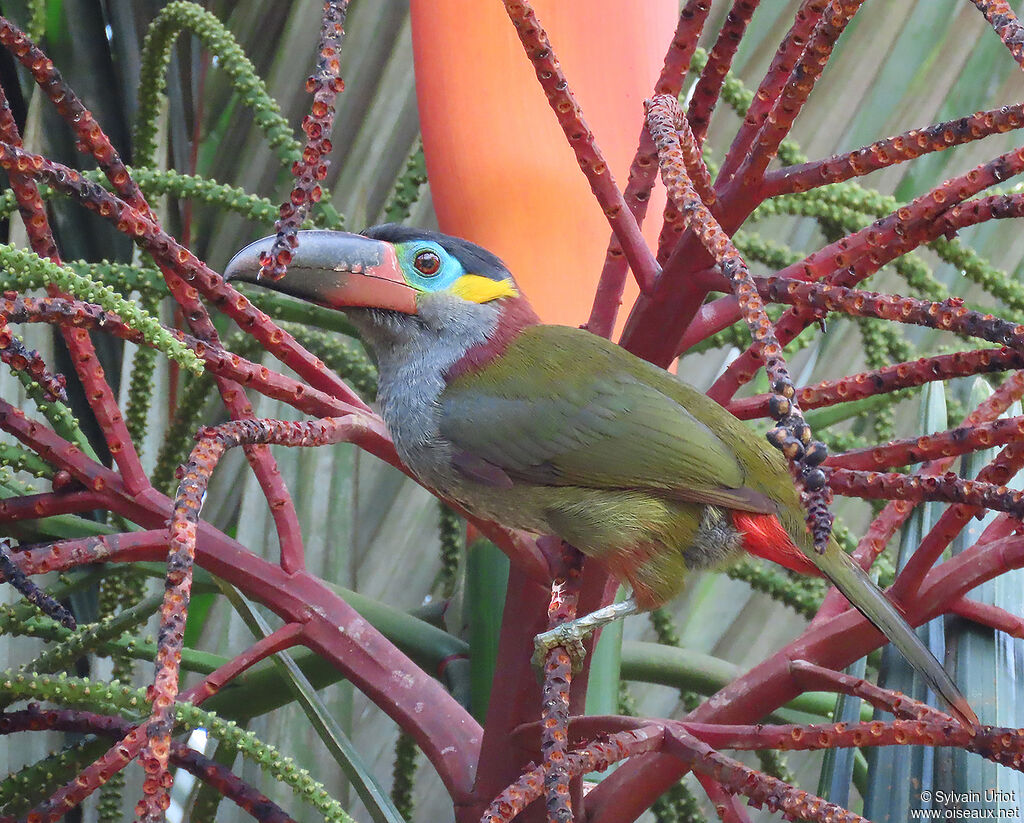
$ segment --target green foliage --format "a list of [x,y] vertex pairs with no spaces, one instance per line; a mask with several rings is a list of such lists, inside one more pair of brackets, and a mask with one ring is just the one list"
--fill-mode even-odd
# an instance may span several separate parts
[[47,19],[47,0],[29,0],[28,6],[29,18],[28,24],[26,28],[26,32],[30,39],[37,42],[44,36]]
[[418,141],[406,162],[405,168],[402,174],[397,180],[394,188],[384,209],[385,221],[390,222],[400,222],[408,218],[412,207],[419,198],[421,190],[427,181],[425,157],[424,155],[422,141]]
[[103,641],[120,637],[136,626],[144,622],[158,611],[163,597],[153,596],[115,614],[109,614],[97,623],[83,625],[58,642],[49,644],[44,651],[30,663],[23,665],[22,669],[47,674],[72,668],[75,660],[90,652],[95,652]]
[[[192,378],[187,382],[177,404],[175,414],[169,425],[156,459],[151,479],[156,488],[172,493],[177,484],[174,474],[176,468],[184,463],[192,446],[194,432],[199,428],[207,401],[214,389],[214,380],[212,376],[205,374]],[[261,350],[259,346],[251,337],[236,333],[225,340],[225,347],[243,357],[251,357]]]
[[130,327],[140,332],[148,343],[184,368],[196,374],[203,373],[203,362],[186,346],[179,341],[162,326],[156,318],[136,304],[127,300],[108,286],[64,266],[59,266],[28,251],[8,245],[0,245],[0,288],[22,292],[39,289],[49,284],[84,301],[96,304],[117,315]]
[[200,39],[208,50],[218,59],[246,106],[252,109],[257,126],[264,132],[271,147],[276,149],[283,164],[289,164],[301,159],[301,146],[255,69],[231,33],[216,16],[195,3],[178,1],[167,4],[149,27],[142,49],[139,104],[133,143],[138,166],[155,166],[157,148],[156,137],[161,95],[166,86],[166,74],[174,42],[182,32],[187,31]]
[[[157,360],[157,351],[144,347],[139,347],[133,357],[125,418],[128,432],[141,454],[155,385],[154,376]],[[148,291],[142,300],[145,310],[152,314],[156,314],[159,303]]]
[[450,597],[454,594],[458,579],[458,571],[464,547],[465,522],[457,513],[444,503],[439,501],[439,526],[441,550],[441,584],[443,596]]
[[67,405],[57,400],[48,400],[42,386],[33,380],[27,372],[18,370],[14,373],[29,398],[33,400],[37,409],[44,417],[58,435],[81,448],[85,454],[95,458],[95,453],[91,445],[80,427],[79,422]]
[[[269,775],[289,787],[296,796],[318,810],[327,820],[339,823],[351,823],[352,819],[319,781],[314,780],[306,769],[298,767],[292,759],[283,755],[273,746],[261,741],[252,733],[240,728],[234,721],[224,721],[213,713],[187,703],[176,703],[175,720],[181,729],[189,731],[202,728],[215,738],[228,741],[248,760],[256,764]],[[114,681],[109,683],[61,675],[56,676],[9,670],[0,672],[0,703],[7,704],[17,700],[43,700],[64,706],[84,709],[103,714],[117,714],[136,723],[149,713],[149,708],[144,689],[134,689]]]
[[291,333],[306,348],[321,358],[325,364],[352,385],[360,395],[370,400],[375,398],[377,390],[377,371],[360,344],[354,341],[347,341],[334,334],[300,325],[286,322],[281,326]]
[[677,782],[652,805],[652,810],[658,823],[706,823],[707,818],[701,809],[693,793],[685,783]]
[[103,739],[86,738],[21,769],[5,777],[0,783],[0,811],[11,816],[23,814],[38,802],[44,799],[63,784],[73,778],[79,771],[104,753],[110,744]]
[[393,784],[391,794],[392,801],[402,816],[407,820],[413,820],[413,789],[416,771],[416,760],[418,749],[413,738],[400,732],[395,747],[395,761],[393,769]]
[[14,444],[0,442],[0,466],[6,466],[13,471],[24,471],[41,478],[51,478],[54,473],[53,468],[34,453]]
[[764,593],[808,618],[812,618],[820,606],[827,587],[822,579],[798,577],[775,565],[744,557],[732,565],[726,572],[731,578],[744,581],[755,590]]

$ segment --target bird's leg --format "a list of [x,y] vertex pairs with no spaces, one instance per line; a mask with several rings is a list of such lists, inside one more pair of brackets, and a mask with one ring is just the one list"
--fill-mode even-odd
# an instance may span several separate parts
[[632,596],[622,602],[614,603],[562,624],[535,637],[535,652],[532,659],[535,666],[539,668],[543,667],[547,655],[552,649],[560,646],[565,648],[573,662],[573,671],[580,671],[586,655],[582,642],[595,631],[610,623],[642,611]]

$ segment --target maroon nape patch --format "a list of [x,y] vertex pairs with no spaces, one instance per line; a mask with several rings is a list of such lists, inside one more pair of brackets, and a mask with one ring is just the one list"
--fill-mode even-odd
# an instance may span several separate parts
[[478,372],[502,355],[513,340],[527,327],[540,324],[540,320],[527,300],[523,297],[503,298],[498,324],[491,338],[472,347],[444,373],[445,379],[450,382],[464,375]]

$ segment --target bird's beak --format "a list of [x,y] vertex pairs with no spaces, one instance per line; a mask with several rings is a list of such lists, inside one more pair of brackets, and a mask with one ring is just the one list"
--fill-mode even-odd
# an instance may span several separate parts
[[407,285],[402,274],[394,247],[389,243],[350,233],[322,230],[298,231],[298,243],[284,277],[279,280],[259,277],[261,256],[271,253],[275,236],[265,237],[246,246],[230,260],[224,272],[225,279],[252,283],[330,308],[339,309],[361,307],[387,309],[407,314],[416,314],[416,291]]

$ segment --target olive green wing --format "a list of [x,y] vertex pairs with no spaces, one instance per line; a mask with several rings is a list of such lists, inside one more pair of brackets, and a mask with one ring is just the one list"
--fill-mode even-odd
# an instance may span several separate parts
[[[481,370],[453,379],[441,396],[441,435],[452,443],[456,468],[479,481],[500,485],[517,481],[540,485],[648,489],[682,500],[711,503],[752,511],[775,511],[775,502],[747,485],[747,473],[729,440],[716,431],[715,420],[699,419],[689,409],[690,401],[710,403],[707,398],[656,367],[639,360],[605,339],[568,327],[540,326],[527,329],[498,357]],[[719,407],[728,431],[742,424]]]

